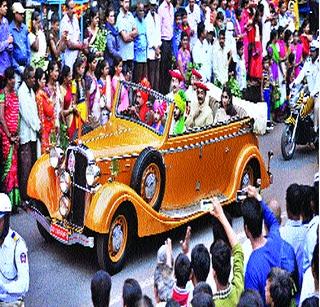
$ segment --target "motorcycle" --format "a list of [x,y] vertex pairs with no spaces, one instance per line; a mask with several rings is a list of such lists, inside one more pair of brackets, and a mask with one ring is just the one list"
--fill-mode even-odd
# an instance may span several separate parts
[[295,152],[296,145],[314,144],[315,148],[318,148],[318,133],[314,132],[313,113],[314,100],[310,97],[307,85],[300,84],[292,89],[289,101],[290,109],[290,113],[289,117],[285,121],[285,127],[282,134],[281,141],[281,149],[282,155],[285,160],[290,160],[293,156]]

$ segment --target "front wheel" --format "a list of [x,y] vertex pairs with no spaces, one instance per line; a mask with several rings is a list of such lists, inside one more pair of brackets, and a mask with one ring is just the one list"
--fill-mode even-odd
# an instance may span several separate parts
[[295,151],[296,145],[295,137],[293,137],[293,126],[287,125],[284,129],[282,134],[281,141],[281,151],[284,159],[286,160],[290,160],[293,156]]
[[111,275],[115,274],[121,270],[125,262],[126,256],[128,252],[130,244],[130,238],[132,238],[133,234],[128,221],[128,213],[124,209],[120,208],[115,214],[112,220],[110,228],[108,234],[97,234],[97,256],[99,265],[103,270],[108,271]]

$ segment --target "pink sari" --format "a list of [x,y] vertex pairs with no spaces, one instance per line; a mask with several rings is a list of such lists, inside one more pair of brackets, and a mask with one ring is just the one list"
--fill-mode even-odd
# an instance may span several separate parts
[[[128,109],[129,105],[129,97],[127,89],[123,86],[121,88],[120,98],[120,102],[118,105],[118,107],[117,112],[121,112]],[[123,74],[121,73],[119,77],[115,75],[113,76],[112,81],[112,96],[113,98],[116,92],[117,86],[119,80],[125,80]]]
[[[303,48],[301,43],[297,43],[299,44],[291,44],[290,48],[292,53],[295,54],[295,64],[297,64],[301,62],[303,53]],[[297,66],[296,65],[294,73],[295,77],[296,78],[300,72],[301,68],[301,65]]]

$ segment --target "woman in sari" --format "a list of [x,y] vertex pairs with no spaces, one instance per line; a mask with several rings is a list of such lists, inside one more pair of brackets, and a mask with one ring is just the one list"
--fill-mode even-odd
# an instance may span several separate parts
[[37,68],[35,73],[36,83],[35,87],[36,99],[38,110],[39,118],[41,122],[41,154],[44,154],[49,147],[50,143],[50,138],[51,134],[54,129],[54,105],[48,96],[45,90],[46,85],[46,81],[45,72],[41,68]]
[[14,89],[15,85],[14,69],[10,67],[5,70],[4,76],[6,84],[4,89],[0,91],[0,125],[1,147],[3,161],[0,176],[0,186],[2,187],[2,191],[8,195],[11,201],[13,208],[11,209],[16,213],[21,201],[19,190],[18,175],[18,151],[19,139],[18,135],[19,125],[19,102],[18,97]]

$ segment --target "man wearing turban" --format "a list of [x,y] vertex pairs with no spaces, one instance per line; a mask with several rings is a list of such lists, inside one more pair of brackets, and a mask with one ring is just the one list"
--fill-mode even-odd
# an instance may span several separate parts
[[185,94],[183,90],[179,90],[175,95],[174,97],[174,101],[175,105],[172,123],[171,125],[170,134],[173,135],[179,135],[185,132],[185,118],[186,102],[186,98]]

